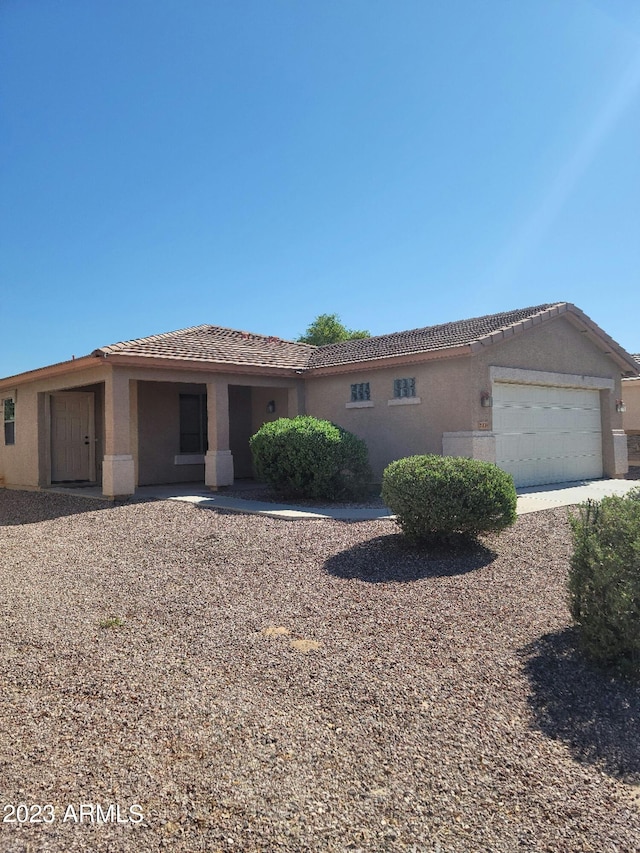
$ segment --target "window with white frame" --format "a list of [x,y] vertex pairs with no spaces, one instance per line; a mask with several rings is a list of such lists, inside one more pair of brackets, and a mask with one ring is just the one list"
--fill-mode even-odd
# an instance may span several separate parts
[[370,386],[369,382],[364,382],[362,383],[351,384],[351,402],[370,401]]
[[394,398],[401,398],[416,397],[416,382],[415,378],[401,378],[394,380]]
[[7,398],[3,400],[4,439],[4,445],[11,445],[15,444],[15,400],[12,398]]

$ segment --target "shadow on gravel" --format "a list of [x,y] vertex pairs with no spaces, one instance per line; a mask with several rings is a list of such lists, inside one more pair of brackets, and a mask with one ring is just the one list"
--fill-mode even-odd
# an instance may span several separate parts
[[80,514],[105,509],[112,509],[114,504],[107,501],[42,492],[7,489],[0,489],[0,527],[22,525],[41,522],[66,516]]
[[520,651],[531,686],[529,702],[536,724],[543,733],[566,744],[577,761],[595,764],[606,773],[631,784],[640,784],[640,685],[613,677],[591,666],[579,651],[577,632],[569,627],[563,631],[545,635]]
[[461,541],[455,546],[418,546],[410,544],[401,533],[396,533],[374,538],[334,555],[325,562],[324,567],[327,572],[339,578],[360,580],[371,583],[400,582],[409,582],[431,577],[444,577],[464,574],[488,565],[496,558],[497,554],[473,538]]

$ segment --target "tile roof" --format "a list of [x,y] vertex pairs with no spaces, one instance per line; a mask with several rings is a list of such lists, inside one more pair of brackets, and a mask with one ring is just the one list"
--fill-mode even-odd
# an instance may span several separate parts
[[334,366],[395,356],[407,355],[468,345],[541,314],[552,308],[563,306],[567,303],[550,303],[527,308],[458,321],[363,339],[350,340],[340,343],[322,346],[312,352],[309,361],[309,368]]
[[[320,347],[211,325],[203,325],[101,347],[91,354],[98,356],[106,354],[266,368],[275,368],[304,371],[319,368],[334,368],[394,357],[415,355],[467,346],[472,350],[500,339],[530,325],[569,311],[573,312],[581,322],[591,325],[598,335],[629,367],[629,356],[582,312],[570,303],[557,302],[363,339],[355,339]],[[635,357],[640,364],[640,354]]]
[[94,351],[92,355],[115,354],[167,359],[227,363],[237,365],[266,366],[296,369],[306,368],[310,353],[314,348],[306,344],[210,325],[202,325],[194,327],[102,347]]

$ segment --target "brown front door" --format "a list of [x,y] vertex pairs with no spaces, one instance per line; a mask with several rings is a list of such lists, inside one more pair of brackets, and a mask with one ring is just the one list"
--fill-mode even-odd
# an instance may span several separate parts
[[51,462],[52,466],[51,477],[52,482],[95,481],[95,449],[94,394],[89,392],[60,392],[51,395]]

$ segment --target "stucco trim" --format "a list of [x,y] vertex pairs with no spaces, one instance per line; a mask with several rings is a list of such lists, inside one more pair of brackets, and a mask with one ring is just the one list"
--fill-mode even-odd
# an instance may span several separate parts
[[205,453],[199,454],[179,454],[174,456],[174,465],[178,466],[183,465],[187,465],[204,464],[205,460]]
[[387,403],[388,406],[416,405],[422,403],[421,397],[409,397],[397,398],[389,399]]
[[5,392],[5,389],[11,389],[26,383],[38,381],[45,379],[101,366],[102,360],[92,356],[86,356],[80,358],[47,366],[0,379],[0,391]]
[[490,431],[484,430],[473,430],[475,431],[444,432],[442,438],[442,451],[444,456],[460,456],[493,463],[496,463],[496,435]]
[[570,374],[514,368],[490,366],[489,371],[491,382],[500,382],[564,387],[585,388],[601,390],[613,390],[615,386],[614,379],[584,375]]
[[355,401],[353,402],[348,402],[345,404],[345,408],[350,409],[367,408],[371,408],[375,405],[373,401]]
[[195,373],[226,374],[237,374],[265,376],[274,376],[290,378],[302,376],[306,371],[301,368],[285,367],[274,365],[262,365],[224,361],[219,362],[182,359],[177,357],[161,357],[137,355],[121,355],[117,353],[105,353],[104,358],[109,364],[119,367],[154,368],[162,368],[173,371],[191,371]]

